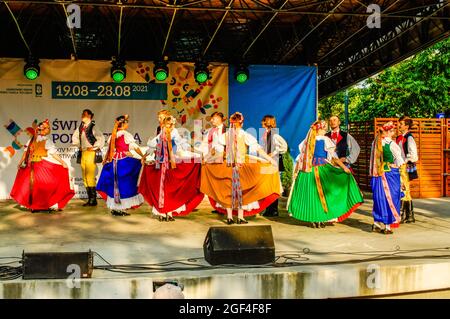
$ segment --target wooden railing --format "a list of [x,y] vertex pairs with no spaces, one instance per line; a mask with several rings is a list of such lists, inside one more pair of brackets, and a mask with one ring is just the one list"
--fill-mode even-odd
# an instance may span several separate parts
[[[419,160],[417,164],[419,179],[415,180],[411,182],[411,193],[414,198],[428,198],[435,197],[450,196],[450,153],[450,133],[449,126],[450,120],[446,119],[413,119],[414,123],[411,131],[414,136],[418,149]],[[371,145],[375,135],[376,129],[388,121],[392,121],[397,124],[398,118],[377,118],[373,120],[375,121],[350,123],[349,130],[350,134],[355,137],[361,148],[361,152],[355,167],[355,176],[362,190],[370,191],[369,163],[370,157]]]

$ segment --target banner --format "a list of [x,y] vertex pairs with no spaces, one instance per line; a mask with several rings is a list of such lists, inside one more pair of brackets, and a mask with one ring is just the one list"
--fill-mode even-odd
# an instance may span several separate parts
[[17,172],[17,165],[23,153],[23,148],[37,123],[48,118],[52,127],[50,135],[58,148],[58,152],[68,165],[71,177],[78,197],[86,197],[81,177],[81,170],[74,157],[76,149],[71,144],[72,134],[81,122],[81,111],[87,107],[93,111],[97,129],[103,132],[106,137],[110,135],[116,117],[127,113],[130,117],[129,129],[144,152],[148,138],[155,137],[158,124],[157,112],[162,109],[168,109],[178,120],[177,127],[183,127],[185,136],[193,139],[193,122],[200,119],[204,128],[209,128],[209,117],[212,112],[220,111],[228,115],[228,67],[224,65],[210,65],[211,79],[203,85],[198,85],[193,78],[194,65],[190,63],[169,63],[169,77],[166,83],[155,82],[152,62],[127,62],[127,77],[122,83],[114,83],[110,76],[111,61],[67,60],[40,60],[41,75],[34,81],[26,80],[23,74],[24,60],[15,59],[0,59],[0,199],[9,198],[9,194]]
[[[292,155],[295,159],[299,152],[298,146],[306,136],[310,126],[317,119],[317,68],[304,66],[260,65],[249,65],[249,80],[241,85],[233,78],[234,70],[230,65],[229,87],[230,115],[239,110],[244,116],[244,128],[251,128],[248,133],[260,132],[261,121],[265,114],[275,115],[280,134],[288,143]],[[260,139],[262,134],[258,133],[256,137]]]

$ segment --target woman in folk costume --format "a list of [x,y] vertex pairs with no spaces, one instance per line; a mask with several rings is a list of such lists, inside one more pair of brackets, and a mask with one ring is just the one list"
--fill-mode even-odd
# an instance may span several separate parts
[[169,116],[171,116],[170,112],[167,110],[163,109],[159,111],[157,113],[159,125],[156,130],[156,135],[160,134],[161,132],[161,130],[164,125],[164,119]]
[[363,203],[363,197],[353,176],[350,171],[337,157],[335,153],[335,144],[325,135],[327,128],[327,122],[320,120],[313,123],[306,138],[300,145],[300,155],[294,172],[295,179],[288,202],[288,210],[292,217],[303,221],[310,222],[314,228],[325,227],[325,222],[336,218],[341,221],[348,217],[359,206]]
[[223,155],[225,147],[221,142],[221,138],[226,132],[226,127],[224,123],[226,118],[222,112],[214,112],[211,116],[211,120],[212,128],[208,129],[204,135],[200,150],[203,155],[204,161],[209,163],[214,162],[223,162]]
[[[262,140],[263,144],[263,148],[268,155],[278,164],[278,169],[280,173],[284,171],[284,168],[282,155],[286,153],[288,148],[287,142],[278,134],[278,130],[276,124],[276,118],[272,115],[265,115],[263,118],[261,123],[263,128],[265,129]],[[263,216],[270,217],[278,216],[278,198],[268,207],[266,209]]]
[[103,163],[103,168],[97,186],[97,190],[102,197],[106,202],[107,207],[111,210],[111,214],[115,216],[126,216],[130,214],[126,212],[127,209],[139,207],[144,201],[142,195],[138,193],[137,186],[139,176],[142,165],[140,160],[134,158],[130,151],[133,150],[143,158],[144,156],[136,142],[132,134],[127,131],[129,119],[129,115],[122,115],[116,119],[113,131],[108,141],[109,147]]
[[159,221],[174,221],[174,215],[178,216],[187,215],[200,204],[204,196],[199,190],[200,184],[201,157],[196,162],[194,159],[194,154],[189,151],[190,147],[189,143],[181,137],[178,131],[175,127],[176,120],[173,116],[169,116],[164,119],[161,132],[154,138],[149,139],[148,143],[149,149],[148,153],[152,155],[153,160],[147,165],[144,168],[139,187],[139,191],[153,208],[152,211],[154,215],[158,216]]
[[50,127],[48,120],[39,124],[34,135],[25,147],[25,151],[19,163],[17,175],[10,196],[21,205],[31,210],[32,212],[42,210],[62,210],[75,193],[70,185],[67,165],[57,154],[57,150],[53,142],[49,139]]
[[402,188],[406,179],[406,166],[402,156],[400,147],[391,139],[395,134],[395,126],[391,121],[382,126],[372,145],[370,161],[370,167],[371,185],[373,193],[373,211],[374,223],[371,230],[387,234],[393,234],[392,228],[398,227],[401,220],[400,212],[401,202]]
[[[233,214],[238,215],[237,224],[246,224],[245,216],[256,215],[267,207],[279,197],[281,189],[281,185],[276,164],[273,159],[266,154],[253,136],[245,132],[242,128],[244,118],[241,113],[237,112],[230,117],[230,128],[221,138],[221,142],[225,147],[225,153],[226,161],[221,163],[206,163],[202,166],[200,191],[208,196],[212,205],[218,212],[227,214],[227,224],[234,224]],[[248,155],[249,151],[257,153],[265,159],[266,164]]]

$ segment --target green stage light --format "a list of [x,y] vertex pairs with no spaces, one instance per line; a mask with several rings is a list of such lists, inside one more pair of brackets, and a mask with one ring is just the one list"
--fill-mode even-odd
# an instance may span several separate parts
[[208,78],[208,74],[206,72],[202,71],[201,71],[196,74],[196,81],[201,84],[202,83],[206,82]]
[[153,74],[157,81],[165,81],[167,78],[169,74],[169,72],[166,61],[157,61],[159,62],[155,62],[155,66],[153,72]]
[[24,67],[24,75],[27,79],[32,80],[34,80],[39,77],[40,74],[39,59],[29,56],[27,60],[26,58],[26,63]]
[[116,70],[112,72],[112,77],[115,82],[122,82],[124,80],[125,76],[124,72],[123,72],[120,70]]
[[116,82],[122,82],[126,77],[126,72],[125,61],[124,61],[120,59],[113,59],[112,63],[111,74],[112,79]]
[[242,84],[246,82],[249,78],[249,72],[248,68],[244,65],[240,65],[236,67],[235,72],[235,78],[238,83]]
[[209,78],[210,76],[207,63],[201,62],[197,62],[195,65],[194,75],[195,79],[198,84],[202,84],[206,82]]

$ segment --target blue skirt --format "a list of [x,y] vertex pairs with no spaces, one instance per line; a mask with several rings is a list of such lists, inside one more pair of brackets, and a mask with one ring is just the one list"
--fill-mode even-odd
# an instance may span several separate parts
[[[371,185],[373,193],[373,215],[374,221],[383,223],[387,225],[396,223],[395,217],[389,205],[385,191],[383,186],[382,177],[372,177],[371,181]],[[401,203],[401,183],[399,169],[397,168],[391,168],[391,171],[385,173],[385,175],[392,200],[392,202],[397,211],[398,215],[400,213]]]
[[[131,157],[127,157],[117,161],[117,169],[118,187],[120,195],[120,199],[132,198],[138,194],[138,188],[137,183],[142,164],[139,160]],[[109,162],[103,166],[99,180],[97,184],[97,191],[105,193],[109,197],[114,198],[114,162]]]

